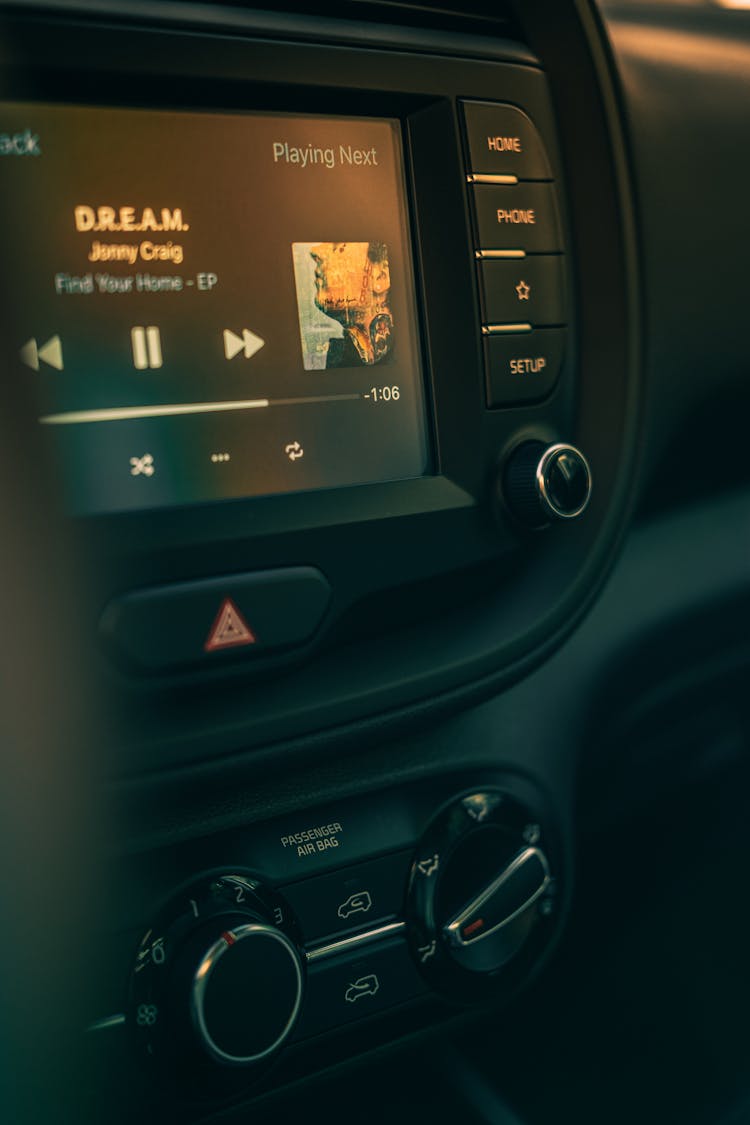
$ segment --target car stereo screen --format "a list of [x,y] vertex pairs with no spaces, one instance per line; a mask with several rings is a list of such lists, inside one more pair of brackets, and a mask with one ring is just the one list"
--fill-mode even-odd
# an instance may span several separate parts
[[38,388],[41,423],[56,446],[72,510],[85,514],[336,487],[419,476],[427,470],[424,406],[399,126],[395,121],[341,117],[163,112],[15,103],[0,105],[0,172],[5,214],[14,218],[5,240],[20,268],[14,363]]

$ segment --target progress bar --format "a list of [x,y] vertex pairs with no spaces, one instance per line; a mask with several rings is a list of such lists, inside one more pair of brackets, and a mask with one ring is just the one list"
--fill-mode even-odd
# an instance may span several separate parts
[[363,394],[351,394],[324,396],[313,396],[273,400],[265,399],[158,405],[153,406],[121,407],[59,413],[40,417],[39,422],[46,425],[65,425],[110,422],[184,415],[190,415],[247,410],[279,406],[298,405],[362,399]]

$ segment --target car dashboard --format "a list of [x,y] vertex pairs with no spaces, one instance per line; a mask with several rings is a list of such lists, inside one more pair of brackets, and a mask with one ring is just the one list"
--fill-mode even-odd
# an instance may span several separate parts
[[749,17],[732,5],[559,2],[281,4],[267,11],[249,5],[62,0],[0,9],[0,222],[6,267],[2,283],[6,555],[0,602],[9,640],[3,659],[8,886],[27,857],[1,945],[10,1069],[8,1121],[86,1121],[395,1120],[466,1118],[518,1125],[567,1121],[742,1122],[750,1112],[743,1015],[746,918],[740,888],[746,852],[748,521],[744,243]]

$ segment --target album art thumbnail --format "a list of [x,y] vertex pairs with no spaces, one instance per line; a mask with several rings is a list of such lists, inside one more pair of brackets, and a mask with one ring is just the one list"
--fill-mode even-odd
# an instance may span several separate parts
[[388,248],[383,242],[347,242],[293,243],[292,247],[303,361],[306,370],[356,367],[381,363],[390,357],[394,345],[393,324],[390,306],[390,277]]

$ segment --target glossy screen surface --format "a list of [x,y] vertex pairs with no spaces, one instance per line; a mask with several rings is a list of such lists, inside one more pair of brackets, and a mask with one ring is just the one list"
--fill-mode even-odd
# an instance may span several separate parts
[[5,253],[13,261],[15,339],[8,341],[12,371],[33,383],[41,424],[54,445],[71,511],[101,513],[311,490],[415,477],[428,471],[425,413],[399,124],[386,119],[150,111],[15,103],[0,105],[0,177]]

